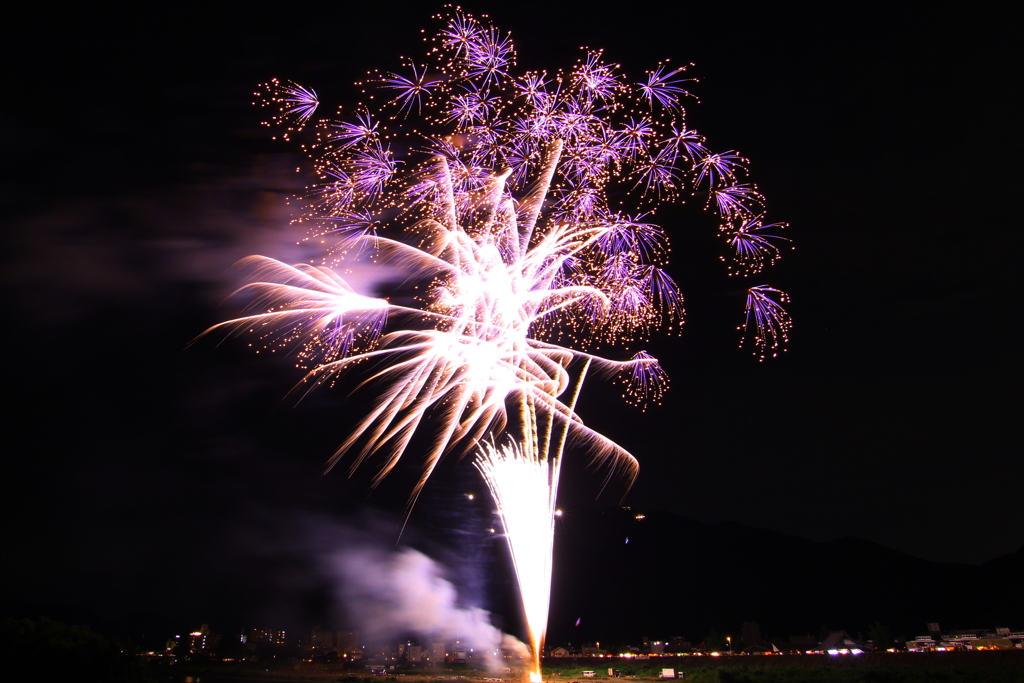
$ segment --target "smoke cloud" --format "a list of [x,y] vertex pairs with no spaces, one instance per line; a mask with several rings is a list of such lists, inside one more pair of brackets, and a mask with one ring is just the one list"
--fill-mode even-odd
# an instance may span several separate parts
[[350,616],[369,640],[380,640],[410,633],[434,641],[462,640],[469,648],[492,652],[503,646],[522,652],[526,647],[515,638],[504,634],[491,624],[489,612],[474,606],[460,606],[458,593],[454,585],[443,576],[443,569],[437,562],[416,550],[407,548],[390,551],[365,547],[340,551],[330,559],[338,578],[338,596],[348,609]]
[[[503,648],[516,656],[528,656],[528,647],[515,637],[504,633],[491,623],[491,612],[469,603],[449,578],[450,573],[444,565],[419,550],[406,546],[394,547],[393,542],[398,525],[386,523],[386,513],[364,514],[361,524],[346,524],[320,516],[304,516],[287,526],[292,530],[291,550],[314,560],[319,581],[325,584],[343,613],[345,626],[359,631],[363,642],[372,644],[415,636],[425,645],[458,640],[476,652],[494,652]],[[303,528],[306,532],[295,537],[295,528]],[[415,536],[415,531],[407,528],[407,536]],[[496,665],[502,660],[488,659],[489,663]]]

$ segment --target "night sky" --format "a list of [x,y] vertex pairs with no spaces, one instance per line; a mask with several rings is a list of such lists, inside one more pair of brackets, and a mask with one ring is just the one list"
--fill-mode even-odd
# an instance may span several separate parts
[[[241,341],[189,340],[239,309],[226,298],[240,278],[230,264],[254,252],[293,262],[316,255],[297,246],[287,198],[312,179],[295,145],[272,140],[251,100],[255,85],[277,76],[316,88],[325,114],[354,102],[353,82],[373,68],[398,68],[399,55],[419,56],[437,4],[409,9],[383,2],[252,10],[112,9],[93,6],[61,14],[38,11],[21,22],[5,58],[5,105],[0,112],[6,342],[7,452],[3,481],[3,599],[72,605],[112,618],[139,608],[190,622],[284,620],[308,608],[288,601],[306,592],[308,556],[358,528],[394,542],[415,462],[371,495],[365,476],[322,475],[322,466],[360,408],[341,390],[316,392],[299,404],[286,393],[300,376],[289,359],[256,357]],[[1020,253],[1021,65],[1016,17],[951,5],[915,12],[853,5],[814,12],[696,2],[667,17],[658,2],[591,4],[585,13],[557,3],[466,3],[514,35],[522,67],[556,69],[574,62],[580,46],[599,47],[628,74],[639,75],[662,59],[696,64],[688,120],[716,150],[741,150],[768,202],[770,219],[786,221],[795,246],[763,280],[790,293],[795,324],[788,353],[763,365],[737,345],[745,285],[725,275],[715,223],[698,201],[658,216],[674,243],[670,271],[686,295],[687,323],[680,338],[658,336],[644,347],[660,358],[673,383],[663,405],[640,413],[597,384],[580,400],[583,419],[637,455],[642,473],[625,502],[702,521],[731,521],[817,540],[856,536],[926,560],[980,563],[1021,548],[1021,320],[1016,294]],[[412,515],[407,538],[473,574],[457,543],[429,539],[443,516],[486,523],[487,503],[467,507],[461,493],[481,489],[466,466],[451,462]],[[601,480],[577,453],[562,491],[566,508],[616,505],[621,489],[595,499]]]

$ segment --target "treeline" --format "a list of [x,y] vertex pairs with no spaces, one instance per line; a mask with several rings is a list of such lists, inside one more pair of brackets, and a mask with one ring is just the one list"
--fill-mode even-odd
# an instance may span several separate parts
[[44,618],[34,619],[7,619],[0,622],[0,670],[26,672],[19,680],[38,681],[102,681],[112,683],[156,683],[147,663],[127,646],[119,644],[82,625],[71,625]]

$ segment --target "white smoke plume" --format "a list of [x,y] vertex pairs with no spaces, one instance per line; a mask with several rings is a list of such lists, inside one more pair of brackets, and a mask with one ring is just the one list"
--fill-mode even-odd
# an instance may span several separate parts
[[459,605],[456,587],[443,576],[442,567],[432,559],[413,549],[384,550],[372,547],[346,548],[331,556],[329,562],[338,579],[337,587],[338,597],[348,609],[350,616],[368,640],[386,639],[391,637],[414,634],[428,640],[449,642],[458,638],[473,650],[494,653],[503,647],[519,655],[526,653],[526,647],[520,640],[503,633],[490,623],[490,613],[478,607]]

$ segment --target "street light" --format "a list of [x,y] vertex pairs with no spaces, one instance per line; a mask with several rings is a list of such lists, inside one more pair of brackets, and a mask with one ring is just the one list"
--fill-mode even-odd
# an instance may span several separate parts
[[728,651],[730,655],[731,653],[731,636],[727,636],[726,638],[728,647]]

